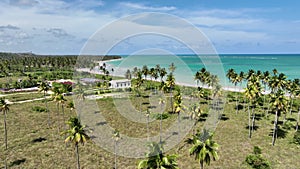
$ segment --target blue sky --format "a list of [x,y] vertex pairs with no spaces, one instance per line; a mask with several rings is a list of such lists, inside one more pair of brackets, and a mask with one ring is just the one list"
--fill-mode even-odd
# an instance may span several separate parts
[[[192,1],[166,0],[138,1],[130,0],[126,1],[84,0],[2,0],[0,3],[0,51],[15,52],[27,52],[31,51],[40,54],[79,54],[82,48],[90,37],[102,28],[117,20],[122,17],[143,12],[157,12],[170,14],[182,18],[191,23],[201,30],[212,43],[216,49],[218,53],[300,53],[300,13],[298,8],[300,5],[300,1],[292,0],[251,0],[247,1],[235,0],[228,0],[224,1],[216,0],[196,0]],[[164,46],[164,50],[171,50],[175,53],[186,53],[187,50],[177,47],[177,43],[166,40],[162,40],[157,46],[152,46],[158,48]],[[114,53],[125,54],[126,50],[120,46],[120,50],[116,47]],[[155,22],[167,23],[168,21],[163,18],[156,18]],[[128,53],[134,52],[136,45],[132,45],[131,49]],[[139,43],[143,44],[143,40],[139,39]],[[149,38],[145,42],[149,42]]]

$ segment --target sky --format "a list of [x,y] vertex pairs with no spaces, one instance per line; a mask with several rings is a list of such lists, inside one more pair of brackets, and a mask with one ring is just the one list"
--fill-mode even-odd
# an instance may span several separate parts
[[[235,0],[192,0],[188,1],[176,0],[165,0],[139,1],[131,0],[125,1],[103,0],[2,0],[0,3],[0,51],[7,52],[32,52],[38,54],[79,54],[88,42],[94,36],[105,28],[131,15],[138,15],[144,12],[154,12],[172,15],[184,20],[201,31],[214,47],[217,53],[223,54],[262,53],[300,53],[300,13],[298,8],[300,5],[300,1],[294,0],[251,0],[247,1]],[[110,52],[113,54],[129,54],[141,50],[146,47],[157,48],[174,53],[189,53],[190,51],[180,46],[183,45],[171,39],[164,37],[147,36],[125,38]],[[131,25],[130,29],[135,29],[135,25],[145,28],[158,28],[162,30],[179,31],[186,30],[176,24],[166,17],[141,17],[140,20],[133,19],[111,30],[110,34],[114,35],[120,32],[126,32],[127,25]],[[187,36],[193,39],[193,35],[187,33]],[[100,36],[97,40],[101,40]]]

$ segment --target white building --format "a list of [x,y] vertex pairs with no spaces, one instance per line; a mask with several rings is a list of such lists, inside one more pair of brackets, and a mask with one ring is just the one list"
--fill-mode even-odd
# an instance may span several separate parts
[[111,84],[110,88],[116,88],[114,89],[119,88],[130,88],[131,86],[131,80],[125,79],[121,79],[117,80],[111,80],[110,83]]

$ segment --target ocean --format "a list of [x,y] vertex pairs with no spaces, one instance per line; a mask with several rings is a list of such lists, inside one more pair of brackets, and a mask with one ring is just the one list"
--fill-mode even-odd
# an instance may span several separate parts
[[213,73],[218,75],[223,86],[234,86],[229,83],[225,75],[229,68],[233,68],[238,74],[241,70],[246,74],[250,68],[256,71],[259,70],[263,72],[268,70],[271,74],[273,69],[277,69],[278,73],[283,73],[290,79],[300,78],[300,54],[224,54],[222,55],[201,55],[200,57],[196,55],[138,55],[122,56],[122,60],[111,61],[107,63],[110,64],[116,69],[116,74],[124,75],[127,69],[131,70],[135,67],[142,68],[143,65],[147,65],[148,68],[153,67],[158,64],[162,67],[164,67],[168,70],[169,64],[174,63],[176,67],[174,74],[177,82],[191,85],[195,85],[194,76],[197,71],[204,67],[209,71]]

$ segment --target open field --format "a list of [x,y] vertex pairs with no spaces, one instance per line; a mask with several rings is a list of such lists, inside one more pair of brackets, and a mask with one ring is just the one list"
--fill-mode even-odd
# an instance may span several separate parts
[[[36,112],[31,109],[35,106],[44,106],[43,101],[36,101],[34,102],[11,105],[7,120],[8,124],[8,151],[4,150],[3,137],[0,137],[0,155],[1,163],[0,167],[4,167],[4,160],[6,155],[9,168],[76,168],[76,163],[75,154],[73,146],[64,144],[64,136],[59,134],[64,128],[62,115],[57,113],[56,103],[49,102],[52,123],[51,128],[47,127],[47,112]],[[231,102],[226,104],[223,117],[220,121],[215,132],[214,139],[220,146],[218,151],[220,159],[211,163],[207,168],[247,168],[243,161],[247,155],[252,152],[253,146],[260,146],[264,155],[271,163],[272,168],[283,169],[281,168],[294,169],[299,167],[300,163],[297,157],[300,157],[300,147],[291,143],[294,132],[294,128],[289,129],[284,129],[280,132],[275,146],[271,145],[272,137],[269,135],[273,126],[274,114],[269,114],[266,118],[261,111],[255,110],[257,117],[256,125],[258,130],[255,130],[251,139],[248,138],[248,113],[241,109],[236,115],[234,107],[236,102]],[[109,98],[97,100],[102,114],[105,118],[110,126],[119,130],[121,134],[136,137],[147,137],[147,132],[145,124],[138,123],[134,123],[125,118],[114,108],[113,99]],[[101,168],[105,169],[109,168],[113,168],[114,155],[97,146],[93,141],[89,141],[85,146],[80,146],[80,159],[82,168]],[[167,153],[179,153],[178,159],[179,167],[187,169],[199,168],[199,164],[195,161],[193,156],[189,156],[188,150],[191,145],[185,145],[184,141]],[[123,157],[118,157],[118,168],[136,168],[139,159],[131,159]],[[152,135],[156,135],[159,131],[159,119],[148,124]],[[168,118],[163,121],[163,129],[167,129],[169,125],[177,119],[177,115],[173,114]],[[150,102],[147,97],[132,98],[132,101],[137,108],[140,102],[145,103]],[[65,120],[69,117],[76,114],[65,108]],[[296,112],[292,116],[288,114],[287,117],[295,126]],[[197,127],[199,130],[203,126],[206,117],[205,116],[198,122]],[[3,115],[0,118],[0,131],[3,131]],[[149,104],[142,104],[142,110],[146,110]],[[202,104],[205,113],[208,108],[207,104]],[[191,130],[187,137],[191,136],[192,132]],[[31,96],[23,94],[27,96],[30,100]],[[72,97],[66,97],[70,101]]]

